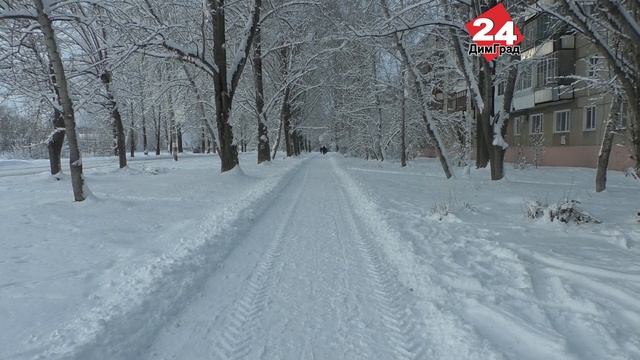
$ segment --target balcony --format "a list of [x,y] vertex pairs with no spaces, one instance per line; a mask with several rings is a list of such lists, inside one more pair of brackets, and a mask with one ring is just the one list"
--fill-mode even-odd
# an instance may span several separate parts
[[573,53],[575,50],[575,35],[564,35],[554,39],[549,39],[545,41],[540,41],[536,42],[536,45],[525,50],[522,54],[522,59],[527,59],[541,57],[545,56],[550,55],[555,52],[569,53]]
[[574,99],[574,90],[572,86],[564,85],[558,85],[556,86],[539,89],[534,92],[534,104],[536,105],[551,102],[565,100],[569,100]]

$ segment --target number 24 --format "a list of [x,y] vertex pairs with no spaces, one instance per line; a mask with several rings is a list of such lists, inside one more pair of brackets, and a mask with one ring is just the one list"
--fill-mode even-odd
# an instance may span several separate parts
[[506,45],[514,45],[517,40],[517,36],[514,33],[514,25],[513,21],[507,21],[500,30],[497,31],[495,35],[487,35],[494,27],[494,23],[491,19],[487,18],[478,18],[474,21],[473,26],[478,27],[482,27],[475,35],[473,38],[473,41],[505,41]]

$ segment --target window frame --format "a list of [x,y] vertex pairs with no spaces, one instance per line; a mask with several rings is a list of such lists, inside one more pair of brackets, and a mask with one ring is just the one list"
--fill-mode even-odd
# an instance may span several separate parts
[[515,91],[523,91],[529,89],[533,87],[533,79],[532,64],[528,63],[529,64],[523,64],[519,65],[519,69],[516,84]]
[[557,79],[559,75],[558,60],[555,55],[551,55],[540,59],[536,66],[536,87],[540,88],[552,86],[557,84]]
[[[583,108],[583,131],[588,132],[597,130],[597,105],[588,105]],[[589,127],[590,123],[590,120],[592,120],[592,127]],[[590,111],[591,109],[591,113],[592,119],[589,118]]]
[[601,61],[601,58],[597,55],[593,55],[588,57],[587,62],[587,70],[586,74],[588,78],[595,79],[599,77]]
[[[530,123],[530,134],[534,135],[535,134],[543,134],[544,132],[544,113],[539,113],[535,114],[531,114],[529,117]],[[535,123],[534,118],[539,118],[540,122],[539,131],[535,131],[534,126]]]
[[[571,129],[571,109],[566,109],[568,110],[564,110],[554,111],[553,115],[554,123],[554,134],[563,134],[570,133]],[[567,114],[566,120],[566,125],[567,125],[565,130],[558,130],[558,115],[560,114]]]

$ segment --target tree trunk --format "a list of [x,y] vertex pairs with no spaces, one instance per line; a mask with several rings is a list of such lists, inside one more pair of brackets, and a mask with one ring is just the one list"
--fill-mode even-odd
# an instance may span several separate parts
[[67,139],[69,145],[70,167],[72,186],[75,201],[83,201],[87,198],[83,175],[83,166],[76,132],[75,115],[73,105],[68,88],[67,80],[62,60],[60,54],[51,20],[45,12],[45,8],[42,0],[33,0],[37,13],[37,19],[44,37],[47,50],[55,76],[53,80],[54,85],[59,95],[62,111]]
[[336,150],[336,152],[338,152],[340,151],[339,140],[339,131],[338,127],[339,125],[337,121],[334,124],[334,138]]
[[237,147],[234,143],[232,127],[230,123],[231,101],[229,94],[227,70],[227,62],[226,49],[224,0],[212,1],[209,2],[217,2],[216,6],[212,9],[213,25],[214,59],[218,69],[215,75],[215,88],[216,114],[218,133],[218,137],[220,149],[221,171],[224,172],[231,170],[238,165],[238,152]]
[[296,131],[294,129],[292,136],[292,140],[293,152],[295,156],[298,156],[300,154],[299,147],[299,138]]
[[114,122],[116,134],[117,145],[117,149],[119,161],[119,167],[123,168],[127,166],[126,150],[126,140],[124,132],[124,127],[122,121],[121,115],[116,105],[112,111],[112,118]]
[[143,147],[144,155],[147,156],[148,154],[148,140],[147,136],[146,119],[145,115],[144,102],[142,102],[142,122],[143,142]]
[[492,155],[490,150],[492,142],[491,130],[491,126],[490,122],[493,115],[493,86],[492,82],[493,76],[493,69],[490,63],[483,59],[480,59],[481,65],[479,77],[479,81],[480,93],[484,104],[484,108],[481,112],[477,110],[477,141],[476,168],[485,168],[489,165]]
[[108,102],[108,108],[110,111],[115,135],[117,155],[119,159],[119,167],[123,168],[127,166],[126,149],[126,139],[121,114],[114,96],[111,89],[112,73],[106,70],[100,77],[101,80],[105,88]]
[[280,120],[281,118],[278,130],[278,135],[277,133],[276,141],[273,148],[273,152],[272,159],[275,159],[280,145],[282,133],[283,131],[283,122],[282,117],[281,115]]
[[258,137],[258,164],[271,160],[267,123],[266,114],[264,111],[264,87],[262,61],[261,36],[261,25],[258,25],[254,40],[253,63],[253,67],[255,87],[256,107],[257,111]]
[[[384,156],[382,148],[382,124],[383,120],[381,102],[379,94],[377,90],[375,95],[378,117],[378,121],[376,135],[376,143],[377,157],[380,161],[384,162]],[[376,82],[377,82],[377,73],[376,60],[374,57],[373,66],[373,70],[374,74],[373,75]]]
[[173,109],[173,103],[171,94],[168,94],[168,101],[169,109],[168,107],[169,122],[170,120],[169,127],[171,148],[171,152],[174,162],[179,160],[178,156],[179,150],[178,142],[177,125],[175,121],[175,113]]
[[382,110],[380,106],[378,107],[378,111],[379,119],[377,129],[377,148],[379,155],[380,161],[384,163],[384,152],[382,142],[383,142],[382,127],[383,118],[382,117]]
[[293,156],[293,146],[291,136],[291,122],[290,124],[291,116],[291,110],[289,101],[290,93],[290,88],[286,88],[281,111],[281,117],[283,125],[283,133],[285,140],[285,145],[287,157]]
[[118,155],[118,145],[117,134],[117,130],[112,121],[111,125],[112,135],[112,145],[113,155],[117,157]]
[[[505,82],[505,91],[503,99],[503,107],[500,111],[497,119],[493,120],[493,137],[491,147],[492,152],[493,150],[491,165],[491,174],[494,181],[503,179],[505,175],[504,166],[504,159],[508,145],[504,139],[508,127],[517,78],[517,67],[512,56],[506,64],[509,68]],[[492,106],[494,103],[494,95],[495,87],[493,87],[491,96]]]
[[207,151],[207,137],[206,128],[204,124],[202,124],[201,131],[201,135],[200,152],[201,154],[205,154]]
[[400,143],[401,149],[401,167],[407,167],[407,161],[406,138],[406,98],[407,96],[405,88],[405,76],[403,71],[402,78],[402,85],[401,106],[401,131],[400,135],[401,139]]
[[135,157],[136,143],[134,127],[133,119],[132,117],[130,128],[130,157],[133,158]]
[[47,144],[49,154],[49,158],[51,173],[51,175],[55,176],[59,175],[62,171],[61,158],[61,154],[64,142],[65,134],[65,129],[64,118],[58,109],[54,109],[53,119],[52,124],[53,122],[54,131],[50,137]]
[[[233,97],[245,65],[247,56],[250,51],[260,19],[261,0],[254,0],[247,36],[244,42],[243,53],[239,63],[234,64],[235,68],[228,74],[226,46],[225,0],[208,0],[213,24],[213,44],[214,60],[217,70],[214,74],[215,93],[219,148],[221,163],[221,171],[226,172],[236,167],[239,163],[237,146],[234,142],[232,127],[230,121]],[[231,78],[227,79],[230,74]]]
[[169,124],[167,119],[165,119],[164,123],[164,127],[165,139],[167,148],[167,152],[171,154],[172,152],[172,143],[170,133],[170,129]]
[[156,134],[156,147],[155,151],[156,155],[157,156],[161,155],[161,135],[160,124],[157,125],[155,136]]
[[158,111],[158,115],[156,118],[156,114],[155,107],[152,107],[152,115],[154,123],[155,139],[156,144],[155,147],[155,153],[158,157],[161,153],[161,126],[160,111]]
[[176,124],[177,132],[177,147],[178,153],[183,153],[183,137],[181,127],[182,126],[178,124],[177,126]]
[[616,95],[612,102],[604,133],[600,151],[598,157],[596,176],[596,191],[599,192],[606,190],[607,177],[607,173],[610,157],[610,156],[614,141],[616,126],[616,122],[620,117],[620,98]]

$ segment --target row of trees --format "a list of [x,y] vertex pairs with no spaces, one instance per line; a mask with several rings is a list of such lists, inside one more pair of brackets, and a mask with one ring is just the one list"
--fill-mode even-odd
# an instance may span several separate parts
[[[475,167],[490,167],[492,181],[504,178],[505,153],[509,145],[505,139],[507,128],[513,117],[513,101],[519,74],[536,65],[539,59],[505,55],[493,62],[487,62],[484,58],[467,56],[467,50],[471,39],[462,25],[500,2],[495,0],[447,1],[402,1],[380,0],[362,3],[359,12],[373,14],[366,20],[355,20],[348,26],[364,46],[362,51],[371,53],[358,58],[348,69],[367,66],[366,58],[375,58],[367,70],[361,70],[357,81],[348,80],[351,93],[358,93],[362,106],[353,107],[353,101],[344,99],[344,91],[335,96],[345,103],[344,111],[350,115],[358,109],[368,125],[366,132],[359,132],[363,139],[354,145],[368,144],[364,150],[366,157],[373,153],[375,158],[384,159],[384,151],[397,144],[402,155],[406,153],[406,126],[420,126],[420,133],[439,158],[446,176],[450,178],[452,164],[470,164],[471,139],[475,140]],[[559,80],[576,89],[595,89],[603,96],[611,96],[613,100],[599,158],[596,183],[597,192],[606,189],[606,173],[614,135],[629,136],[636,165],[636,172],[640,174],[640,94],[638,90],[640,67],[639,57],[640,6],[637,1],[613,0],[600,1],[562,0],[551,2],[521,0],[504,3],[517,24],[521,25],[534,14],[545,14],[547,39],[551,40],[570,32],[593,42],[597,54],[601,54],[608,76],[592,79],[573,74]],[[454,117],[443,107],[442,98],[448,94],[463,89],[469,94],[465,112]],[[619,112],[621,102],[629,104],[629,132],[624,134],[616,125],[624,115]],[[396,118],[387,125],[382,120],[383,106],[387,108],[385,119]],[[362,80],[362,74],[373,74],[370,80]],[[344,125],[349,138],[352,123]],[[388,74],[390,63],[397,67]]]
[[[87,197],[84,187],[76,117],[80,110],[94,120],[108,118],[112,129],[113,147],[121,168],[127,166],[125,113],[130,115],[130,132],[136,127],[142,131],[143,146],[146,153],[149,140],[147,130],[153,127],[156,152],[160,150],[161,126],[165,123],[173,156],[177,161],[184,119],[197,118],[202,131],[202,148],[211,148],[219,154],[223,173],[238,165],[238,145],[247,150],[247,128],[242,125],[240,141],[235,138],[232,124],[251,117],[257,120],[258,162],[271,160],[268,118],[280,108],[280,125],[283,135],[278,132],[276,144],[283,143],[287,155],[291,156],[308,147],[308,142],[297,128],[309,81],[304,78],[317,69],[313,64],[323,59],[304,36],[297,33],[307,22],[304,15],[297,25],[293,20],[314,2],[300,1],[271,1],[264,7],[260,0],[227,4],[223,1],[188,1],[172,4],[150,0],[89,3],[82,1],[4,1],[0,2],[0,66],[3,96],[15,104],[45,104],[49,106],[51,130],[46,140],[53,175],[61,170],[60,156],[65,138],[68,144],[72,180],[75,199],[80,202]],[[253,63],[254,83],[242,75],[248,61]],[[237,109],[240,116],[232,116],[232,110]]]
[[[221,172],[238,166],[238,149],[257,148],[257,163],[269,161],[281,150],[289,157],[310,146],[309,139],[354,155],[382,161],[389,157],[400,157],[403,165],[421,149],[432,148],[448,178],[453,176],[453,166],[471,166],[473,141],[477,167],[490,167],[493,181],[504,178],[505,133],[512,116],[512,101],[519,73],[530,60],[508,55],[493,63],[465,54],[470,39],[462,24],[497,4],[498,0],[383,0],[369,1],[311,0],[185,1],[170,3],[158,0],[116,0],[101,2],[74,0],[0,0],[0,95],[16,104],[37,104],[37,109],[48,109],[50,132],[46,139],[53,174],[59,172],[62,146],[67,140],[75,200],[85,199],[76,117],[81,112],[93,126],[106,124],[121,168],[127,165],[126,138],[140,138],[145,152],[151,147],[160,150],[162,136],[177,160],[183,134],[188,132],[192,143],[199,143],[200,151],[214,150],[221,159]],[[534,12],[545,12],[556,18],[555,26],[568,27],[594,41],[615,75],[604,84],[630,105],[636,160],[640,169],[639,82],[639,11],[637,2],[625,0],[602,0],[593,6],[579,0],[559,0],[551,4],[522,0],[508,2],[508,9],[518,24]],[[598,190],[605,188],[607,162],[615,129],[615,114],[613,110],[600,157]],[[453,114],[445,108],[442,98],[457,87],[468,90],[466,111]],[[502,104],[495,106],[498,83],[504,87]]]

